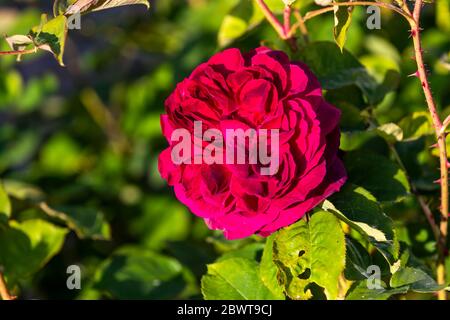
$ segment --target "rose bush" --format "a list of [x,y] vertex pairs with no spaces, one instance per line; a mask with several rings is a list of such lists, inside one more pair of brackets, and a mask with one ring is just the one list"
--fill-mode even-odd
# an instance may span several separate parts
[[[170,146],[161,153],[159,159],[159,170],[163,178],[174,188],[177,198],[195,214],[203,218],[211,229],[223,230],[227,239],[243,238],[256,233],[265,237],[282,227],[292,224],[330,195],[339,190],[346,180],[346,173],[338,154],[340,134],[338,125],[341,111],[324,100],[319,82],[307,66],[299,62],[291,62],[283,52],[261,47],[243,55],[238,49],[229,49],[215,55],[209,61],[198,66],[189,77],[180,83],[165,103],[166,114],[161,116],[162,131]],[[174,164],[170,154],[175,143],[171,139],[173,130],[183,128],[193,132],[195,121],[202,121],[205,129],[215,128],[223,132],[227,129],[279,129],[279,169],[277,173],[267,176],[261,175],[257,164]]]

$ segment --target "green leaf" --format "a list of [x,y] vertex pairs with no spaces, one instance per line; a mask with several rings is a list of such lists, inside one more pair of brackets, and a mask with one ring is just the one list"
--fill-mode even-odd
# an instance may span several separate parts
[[[230,11],[223,20],[218,33],[218,43],[220,47],[225,47],[227,46],[237,39],[241,37],[259,25],[264,19],[264,15],[255,1],[240,0]],[[273,12],[283,10],[282,2],[278,0],[270,0],[266,3]]]
[[[344,47],[347,36],[347,32],[349,27],[350,27],[353,9],[353,7],[339,6],[334,6],[334,15],[335,23],[333,32],[335,41],[339,47],[342,52]],[[336,2],[342,2],[341,0],[337,0]]]
[[246,245],[241,248],[234,250],[229,251],[225,253],[216,260],[217,262],[232,258],[245,258],[245,259],[257,261],[260,255],[264,248],[264,244],[262,243],[252,243]]
[[0,223],[6,223],[11,215],[11,205],[8,194],[6,192],[3,186],[3,184],[1,180],[0,181]]
[[149,248],[156,250],[160,249],[169,241],[183,241],[188,235],[191,228],[191,223],[190,214],[184,206],[166,197],[148,197],[143,201],[142,210],[142,215],[133,221],[131,223],[130,229],[133,234],[137,235],[140,239],[142,244]]
[[404,139],[407,141],[415,140],[423,136],[432,135],[434,134],[434,131],[431,117],[429,113],[425,111],[421,111],[419,112],[415,112],[408,116],[402,119],[399,123],[399,127],[403,130],[404,134]]
[[[33,43],[32,38],[31,40],[29,36],[21,35],[15,35],[7,37],[5,39],[9,46],[13,51],[22,51],[26,49],[29,45]],[[21,55],[17,55],[17,61],[21,61]]]
[[382,281],[381,284],[382,288],[377,289],[371,288],[370,290],[367,286],[367,281],[363,280],[355,283],[349,290],[346,297],[346,300],[386,300],[393,295],[398,294],[402,294],[407,292],[408,288],[402,288],[390,289],[386,288],[386,286]]
[[176,260],[153,252],[149,250],[133,247],[126,247],[115,252],[112,257],[105,261],[96,274],[94,288],[100,290],[117,299],[164,299],[175,298],[183,291],[186,286],[186,282],[183,275],[183,269],[180,263]]
[[231,258],[208,265],[208,273],[202,277],[201,284],[203,296],[207,300],[263,300],[268,299],[272,300],[280,297],[271,292],[264,284],[260,277],[258,263],[254,261],[242,258]]
[[78,0],[54,0],[53,7],[53,13],[54,17],[58,17],[56,16],[62,15],[67,11],[68,7],[77,1]]
[[[258,26],[262,22],[264,21],[264,15],[260,8],[255,1],[244,0],[240,0],[227,14],[223,20],[218,33],[218,43],[220,47],[225,47],[229,45],[234,41],[240,38]],[[265,2],[272,12],[276,14],[283,12],[284,6],[287,5],[291,5],[297,8],[307,5],[309,1],[283,0],[266,0]]]
[[364,94],[370,104],[375,106],[378,102],[377,91],[378,85],[374,78],[370,75],[362,64],[350,53],[344,49],[342,54],[335,44],[331,42],[313,42],[302,47],[297,57],[308,65],[318,78],[321,84],[324,89],[337,89],[353,85],[356,85]]
[[405,173],[396,163],[381,155],[365,150],[360,150],[347,153],[344,158],[344,162],[347,170],[350,182],[363,187],[372,193],[378,201],[397,201],[402,199],[409,194],[410,190],[408,181]]
[[66,235],[68,230],[54,225],[43,220],[35,219],[22,222],[11,221],[9,226],[0,227],[0,265],[3,265],[7,276],[14,281],[30,276],[40,269],[55,255],[61,250]]
[[403,140],[403,131],[399,126],[394,123],[386,123],[376,128],[377,133],[383,138],[390,143],[394,143]]
[[33,39],[35,46],[43,50],[51,52],[55,57],[61,66],[64,66],[63,60],[63,56],[65,47],[65,43],[67,35],[67,18],[63,15],[58,16],[51,20],[47,22],[47,16],[43,14],[41,21],[41,25],[33,28],[30,32],[29,36]]
[[421,293],[435,292],[446,288],[446,285],[438,285],[436,281],[424,271],[420,269],[411,267],[402,267],[392,275],[390,282],[391,287],[397,288],[401,287],[408,286],[410,290]]
[[15,35],[4,38],[12,50],[16,51],[20,51],[24,50],[27,46],[33,43],[33,42],[30,38],[30,37],[23,35]]
[[365,130],[354,130],[352,131],[342,131],[341,133],[340,144],[340,149],[344,151],[350,151],[358,149],[362,146],[368,141],[375,136],[376,136],[374,132],[373,131]]
[[85,239],[87,238],[97,240],[110,240],[111,236],[110,227],[105,218],[102,212],[90,208],[68,207],[63,207],[51,208],[46,204],[41,204],[40,207],[46,214],[62,221],[66,224],[68,228],[74,231],[80,239]]
[[324,211],[320,211],[313,214],[309,222],[303,219],[292,225],[279,231],[276,235],[274,242],[273,258],[279,267],[282,274],[282,280],[289,296],[294,299],[302,299],[311,297],[308,286],[309,284],[314,283],[325,289],[325,293],[328,299],[336,299],[338,294],[338,280],[341,273],[344,269],[345,261],[345,242],[344,235],[339,222],[332,214]]
[[260,275],[263,282],[266,286],[271,291],[280,299],[284,299],[283,287],[279,284],[277,276],[278,272],[278,268],[273,259],[273,245],[275,237],[275,234],[274,234],[267,238],[260,264]]
[[117,7],[131,5],[138,5],[136,4],[145,5],[148,9],[150,6],[149,0],[79,0],[77,1],[69,1],[72,3],[67,9],[64,14],[69,15],[77,13],[81,13],[97,11],[104,10]]
[[398,245],[394,232],[392,220],[387,216],[384,213],[374,197],[365,189],[348,183],[344,186],[340,192],[334,195],[323,203],[323,209],[333,213],[340,219],[362,235],[383,254],[392,265],[398,257]]
[[19,200],[32,202],[35,203],[42,201],[45,197],[43,191],[38,188],[32,185],[25,183],[19,181],[6,179],[4,182],[4,188],[8,195]]
[[367,271],[370,265],[372,265],[371,257],[365,248],[358,242],[346,236],[346,264],[344,272],[346,280],[363,280],[367,278]]
[[446,282],[449,283],[450,283],[450,256],[447,256],[445,260],[445,267],[446,273],[445,271],[446,277]]
[[238,38],[242,36],[255,27],[264,19],[262,12],[257,8],[254,1],[239,1],[239,3],[227,14],[223,20],[220,28],[218,34],[218,42],[220,47],[224,47],[228,45]]

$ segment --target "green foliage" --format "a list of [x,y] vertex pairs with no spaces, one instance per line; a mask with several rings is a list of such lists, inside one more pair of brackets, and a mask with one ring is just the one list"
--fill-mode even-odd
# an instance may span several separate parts
[[346,300],[386,300],[392,296],[398,294],[403,294],[407,292],[407,288],[388,289],[384,283],[381,283],[381,288],[373,288],[369,289],[367,286],[366,281],[359,281],[361,282],[356,282],[353,286],[349,291],[347,297],[346,295]]
[[310,283],[314,283],[325,289],[325,293],[329,299],[336,299],[338,294],[338,279],[341,273],[344,269],[345,259],[345,245],[344,234],[337,219],[329,213],[320,211],[313,214],[309,221],[302,220],[288,227],[281,230],[275,237],[273,248],[273,257],[281,272],[282,282],[288,295],[294,299],[302,299],[311,297],[312,294],[309,288]]
[[376,96],[377,83],[360,62],[346,50],[341,53],[334,43],[328,42],[316,42],[302,47],[298,58],[306,63],[312,70],[319,79],[324,89],[338,89],[353,85],[357,86],[364,94],[370,104],[376,104],[380,102],[380,98]]
[[[109,9],[122,6],[140,4],[150,7],[148,0],[59,0],[55,0],[53,9],[55,18],[48,20],[47,15],[43,14],[39,25],[31,28],[27,36],[18,34],[10,37],[6,37],[6,41],[13,51],[23,51],[31,45],[35,52],[39,49],[52,53],[60,65],[64,66],[63,58],[65,49],[68,30],[68,19],[71,15],[91,12]],[[17,60],[21,59],[20,53]]]
[[46,264],[49,260],[61,250],[66,235],[68,231],[66,229],[55,226],[43,220],[35,219],[22,222],[11,221],[8,226],[0,226],[0,265],[3,266],[5,275],[13,283],[23,278],[30,277]]
[[63,207],[56,210],[49,207],[45,204],[42,204],[41,207],[44,212],[50,216],[58,219],[65,223],[68,228],[74,231],[80,239],[88,238],[98,240],[110,240],[111,237],[110,232],[110,227],[105,220],[103,213],[88,208],[70,207]]
[[357,231],[369,241],[373,245],[383,253],[390,263],[394,263],[398,256],[398,243],[396,242],[395,235],[393,228],[393,222],[382,210],[376,199],[368,191],[361,187],[353,185],[347,184],[340,193],[331,197],[329,201],[327,199],[323,205],[323,209],[331,212],[344,222]]
[[238,38],[242,36],[262,22],[264,18],[262,13],[257,6],[254,1],[239,1],[225,17],[218,33],[218,42],[219,46],[224,47],[228,45]]
[[29,35],[32,39],[35,47],[53,53],[58,62],[63,66],[63,56],[65,47],[65,43],[67,35],[67,18],[62,15],[55,18],[47,22],[47,16],[43,15],[41,19],[41,23],[39,26],[32,28]]
[[[334,28],[334,38],[341,51],[343,51],[344,46],[347,36],[347,31],[350,26],[352,18],[353,7],[336,6],[334,10],[335,25]],[[339,2],[344,2],[342,1],[336,1]]]
[[[253,0],[180,1],[165,0],[145,11],[150,2],[141,0],[103,1],[58,0],[54,2],[54,16],[41,16],[49,6],[39,2],[33,9],[9,4],[0,9],[0,33],[9,35],[1,45],[1,50],[27,51],[20,64],[5,56],[0,59],[0,265],[9,287],[18,297],[72,299],[343,299],[351,300],[435,299],[435,292],[449,287],[436,282],[437,243],[415,195],[420,194],[437,221],[440,198],[439,187],[432,182],[439,178],[432,119],[425,106],[419,80],[405,75],[416,73],[416,63],[410,59],[412,46],[407,38],[409,30],[396,16],[382,12],[382,31],[366,30],[366,10],[340,7],[332,13],[321,15],[307,21],[308,39],[296,32],[298,50],[294,50],[280,39]],[[164,101],[179,81],[188,76],[194,67],[205,61],[220,48],[234,46],[246,51],[262,44],[285,51],[292,60],[302,60],[317,75],[327,101],[341,110],[341,157],[348,173],[348,181],[344,187],[298,221],[266,238],[256,236],[229,242],[218,232],[210,230],[178,201],[160,177],[157,169],[158,155],[167,144],[160,131],[160,114],[164,112]],[[450,46],[448,22],[449,1],[437,0],[435,10],[424,10],[422,38],[434,96],[442,119],[450,113],[448,53]],[[330,1],[266,0],[267,5],[281,22],[286,2],[305,16],[308,11],[330,5]],[[74,263],[82,269],[82,291],[66,289],[66,268]],[[83,13],[81,30],[67,30],[67,20],[77,8]],[[369,289],[370,266],[380,267],[381,287]],[[59,68],[49,55],[34,55],[34,51],[49,51],[65,68]],[[450,281],[450,260],[446,258],[447,285]],[[133,4],[142,5],[112,9]],[[105,9],[103,14],[92,13]]]
[[144,5],[148,8],[150,7],[149,0],[56,0],[53,7],[55,16],[73,13],[76,12],[85,13],[103,10],[122,6],[129,5],[133,5],[140,4]]
[[346,154],[345,159],[345,163],[349,176],[349,181],[355,184],[363,187],[373,194],[378,201],[395,201],[401,199],[407,195],[409,191],[409,185],[404,171],[394,162],[381,155],[368,151],[354,151]]
[[186,286],[186,282],[182,267],[180,263],[174,259],[161,255],[145,249],[130,247],[117,250],[112,257],[105,261],[96,273],[93,287],[111,297],[119,299],[163,299],[173,297],[179,295]]
[[409,267],[401,268],[393,274],[390,281],[390,285],[395,288],[407,286],[413,291],[423,293],[431,292],[435,292],[445,288],[445,285],[438,285],[434,279],[423,271],[419,269]]
[[11,204],[8,195],[4,189],[3,185],[0,180],[0,223],[2,223],[6,222],[9,218],[11,214]]
[[210,300],[250,300],[279,299],[280,296],[273,293],[267,288],[261,278],[258,264],[254,261],[242,258],[231,258],[208,265],[208,273],[202,279],[202,290],[204,298]]
[[263,282],[277,297],[284,297],[284,290],[283,286],[279,284],[278,277],[278,269],[276,261],[274,259],[274,242],[277,235],[275,234],[267,238],[264,248],[263,254],[261,259],[260,268],[260,275]]

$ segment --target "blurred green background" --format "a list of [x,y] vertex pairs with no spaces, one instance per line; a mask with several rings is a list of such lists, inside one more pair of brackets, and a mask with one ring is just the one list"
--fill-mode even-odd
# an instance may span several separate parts
[[[8,189],[16,195],[13,199],[13,218],[22,221],[37,217],[65,226],[68,218],[55,217],[50,209],[42,206],[42,200],[53,209],[65,212],[85,227],[68,233],[61,251],[33,276],[21,279],[17,284],[23,298],[200,298],[199,280],[206,271],[206,264],[212,262],[221,254],[249,243],[250,254],[259,254],[263,244],[257,238],[238,241],[225,241],[220,234],[207,230],[202,220],[192,215],[178,202],[157,171],[157,156],[166,146],[160,131],[159,118],[164,109],[164,101],[174,87],[198,65],[220,49],[217,39],[223,18],[238,0],[153,0],[149,12],[142,6],[125,7],[83,16],[81,30],[70,30],[64,61],[67,67],[61,68],[50,54],[28,55],[19,63],[12,57],[0,57],[0,175]],[[407,25],[390,12],[383,12],[381,30],[367,30],[365,8],[356,8],[346,47],[364,63],[376,78],[382,79],[387,69],[398,70],[401,75],[398,90],[390,93],[374,111],[380,123],[398,121],[413,112],[425,110],[422,93],[416,79],[405,77],[415,71]],[[450,30],[449,1],[439,0],[440,10],[436,16],[436,5],[428,5],[425,10],[423,39],[432,87],[439,107],[445,114],[450,112],[450,78],[449,74]],[[0,1],[0,34],[27,34],[31,27],[38,24],[42,12],[51,13],[51,1]],[[278,42],[276,35],[266,22],[230,45],[246,50],[258,46],[263,38],[269,44]],[[325,15],[308,22],[311,40],[332,40],[333,16]],[[419,169],[410,164],[412,177],[426,190],[433,192],[437,189],[431,182],[437,173],[424,153],[422,163],[430,163],[429,167]],[[66,286],[66,267],[73,264],[81,266],[83,272],[82,291],[68,290]],[[350,109],[342,124],[344,130],[352,130],[360,126],[358,113]],[[407,149],[422,151],[427,142],[422,138]],[[1,49],[8,50],[6,42],[2,40]],[[307,11],[311,1],[306,1],[303,10]],[[404,204],[402,211],[416,206]],[[423,255],[428,255],[424,244]]]

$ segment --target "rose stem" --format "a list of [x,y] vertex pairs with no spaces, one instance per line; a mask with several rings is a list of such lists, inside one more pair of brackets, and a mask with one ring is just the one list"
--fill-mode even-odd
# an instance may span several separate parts
[[256,4],[260,7],[265,17],[275,30],[278,34],[281,39],[286,41],[294,52],[297,51],[297,46],[295,40],[291,35],[291,29],[290,22],[291,14],[292,10],[290,6],[286,5],[283,13],[284,19],[284,25],[280,22],[264,1],[265,0],[255,0]]
[[[446,137],[445,130],[442,130],[442,123],[438,114],[436,106],[429,84],[423,58],[423,53],[420,38],[420,16],[423,3],[423,0],[416,0],[413,13],[413,19],[409,21],[411,28],[411,34],[413,39],[415,58],[418,69],[418,76],[420,80],[429,110],[431,114],[436,135],[438,141],[438,145],[440,161],[440,175],[441,197],[441,202],[440,237],[438,243],[439,246],[443,246],[443,250],[439,251],[437,266],[437,278],[438,284],[445,284],[445,272],[446,244],[448,228],[448,212],[449,208],[448,197],[448,169],[447,162]],[[447,295],[445,289],[438,292],[438,300],[446,300]]]
[[0,51],[0,55],[22,55],[35,53],[37,52],[36,48],[34,48],[32,49],[20,51]]
[[279,35],[281,39],[285,40],[287,39],[287,35],[285,32],[285,28],[275,16],[273,13],[263,0],[255,0],[256,3],[260,8],[268,21]]
[[290,31],[291,27],[291,20],[290,22],[292,10],[290,6],[288,5],[286,5],[283,12],[284,24],[284,33],[287,35],[285,36],[289,36]]
[[308,42],[309,41],[308,30],[306,26],[305,22],[299,10],[295,10],[294,13],[295,18],[297,19],[297,23],[292,27],[291,32],[295,31],[296,27],[298,26],[303,38],[305,42]]

